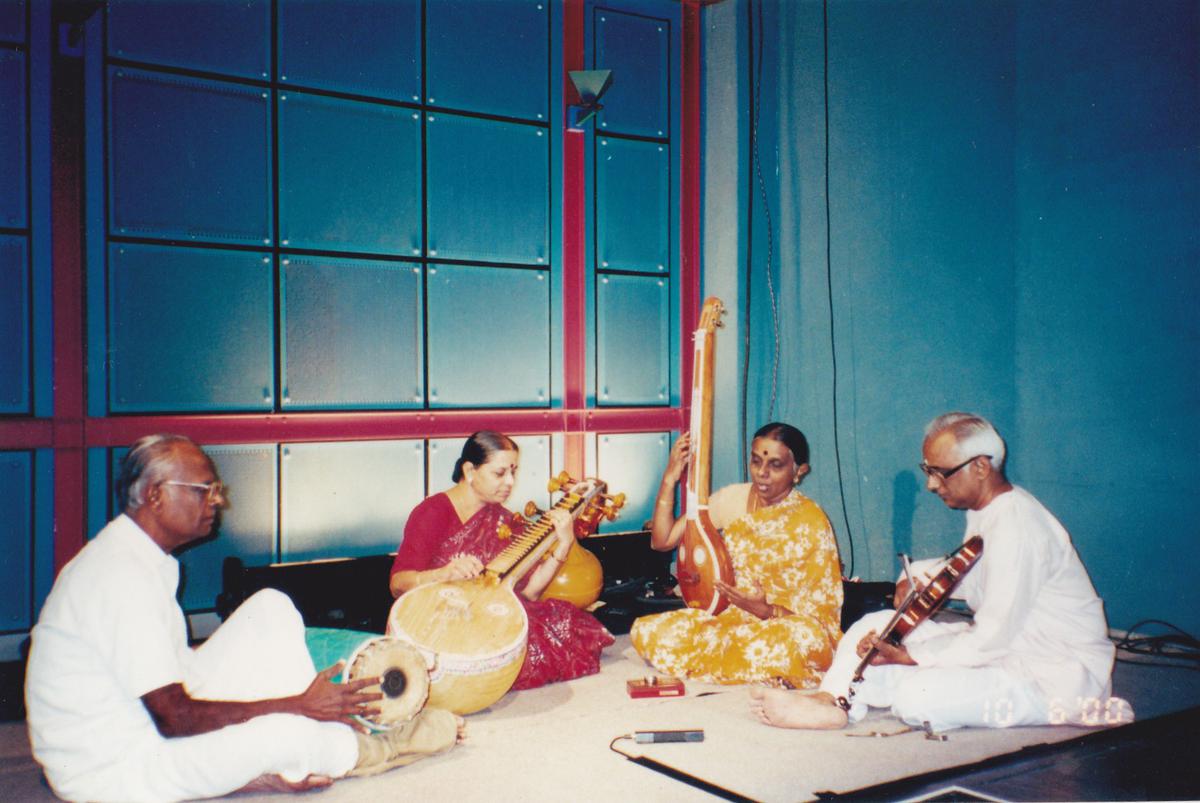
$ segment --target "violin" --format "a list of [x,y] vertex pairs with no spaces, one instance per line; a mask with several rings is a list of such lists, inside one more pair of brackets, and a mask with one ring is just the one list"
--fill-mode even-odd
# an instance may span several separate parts
[[983,539],[981,535],[974,535],[948,556],[941,570],[919,591],[912,589],[879,636],[878,642],[869,649],[856,669],[847,696],[837,698],[837,704],[845,710],[849,710],[855,687],[862,681],[865,670],[879,650],[878,643],[885,642],[896,647],[920,624],[939,610],[954,589],[983,554]]

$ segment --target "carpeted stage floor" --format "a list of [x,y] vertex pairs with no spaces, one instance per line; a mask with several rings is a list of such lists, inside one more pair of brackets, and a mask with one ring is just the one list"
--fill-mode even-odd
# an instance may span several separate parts
[[[866,799],[925,798],[929,789],[959,786],[979,790],[983,769],[997,767],[996,757],[1039,745],[1101,735],[1119,753],[1123,741],[1133,745],[1146,720],[1200,705],[1200,673],[1184,669],[1118,664],[1114,693],[1132,702],[1139,723],[1126,740],[1121,731],[1069,726],[950,732],[946,741],[931,741],[918,731],[884,738],[850,735],[902,730],[899,721],[878,713],[846,732],[798,732],[764,727],[749,714],[746,688],[688,684],[686,697],[630,700],[625,689],[626,680],[647,675],[647,668],[632,649],[625,635],[605,655],[600,675],[539,689],[509,694],[492,708],[468,717],[469,741],[451,753],[373,778],[346,780],[302,798],[327,802],[401,798],[437,801],[698,801],[719,799],[711,792],[628,759],[609,749],[614,738],[638,730],[703,728],[703,743],[638,744],[622,739],[613,746],[726,790],[729,797],[768,801],[800,801],[864,790]],[[1085,761],[1064,762],[1053,748],[1032,747],[1026,770],[1007,761],[990,776],[1010,779],[983,792],[938,798],[964,800],[991,798],[1025,800],[1139,799],[1138,787],[1122,783],[1120,775],[1138,772],[1106,752],[1107,785],[1063,783],[1063,773],[1092,773]],[[30,757],[23,722],[0,725],[0,798],[24,801],[54,800]],[[1194,760],[1169,797],[1200,797]],[[284,800],[285,796],[242,797],[241,801]],[[1197,716],[1191,716],[1185,732],[1195,735]],[[928,773],[918,784],[899,780]]]

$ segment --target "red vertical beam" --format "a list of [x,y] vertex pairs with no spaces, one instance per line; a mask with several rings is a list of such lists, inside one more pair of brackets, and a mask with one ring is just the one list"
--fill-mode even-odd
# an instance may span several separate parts
[[689,421],[690,393],[692,378],[692,334],[695,329],[700,307],[700,258],[701,136],[701,73],[700,10],[692,4],[684,3],[682,9],[680,136],[680,315],[681,336],[680,341],[683,421]]
[[[567,411],[583,411],[586,399],[586,196],[585,135],[583,131],[570,129],[570,104],[578,98],[567,71],[585,69],[585,27],[584,0],[565,0],[563,7],[563,106],[562,111],[563,139],[562,200],[563,228],[562,282],[563,292],[563,321],[564,405]],[[581,477],[585,472],[585,452],[584,423],[582,415],[567,415],[565,440],[565,469],[574,476]]]
[[51,249],[53,334],[54,557],[56,573],[83,545],[85,536],[86,458],[84,437],[85,401],[82,205],[83,60],[55,54],[51,56]]

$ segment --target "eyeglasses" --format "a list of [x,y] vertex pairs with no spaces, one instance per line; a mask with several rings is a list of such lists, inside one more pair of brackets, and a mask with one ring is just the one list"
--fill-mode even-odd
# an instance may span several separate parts
[[975,455],[957,466],[948,469],[930,465],[922,461],[918,466],[924,474],[929,477],[935,477],[944,482],[947,479],[980,457],[984,457],[987,455]]
[[210,483],[200,483],[168,480],[161,483],[164,485],[171,485],[191,488],[199,492],[202,491],[206,503],[212,503],[218,498],[224,501],[228,499],[226,486],[220,481],[214,481]]

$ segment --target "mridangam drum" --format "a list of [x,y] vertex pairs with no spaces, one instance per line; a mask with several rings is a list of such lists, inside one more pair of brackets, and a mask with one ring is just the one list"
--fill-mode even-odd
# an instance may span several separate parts
[[411,644],[401,639],[358,631],[321,628],[306,628],[306,642],[317,669],[321,670],[339,661],[346,661],[340,679],[344,683],[363,678],[379,677],[379,684],[365,687],[364,692],[381,692],[384,697],[378,702],[379,713],[356,718],[367,727],[376,731],[387,730],[408,721],[422,709],[428,700],[430,688],[429,672],[424,656]]

